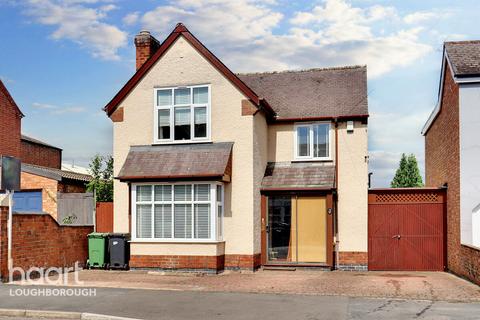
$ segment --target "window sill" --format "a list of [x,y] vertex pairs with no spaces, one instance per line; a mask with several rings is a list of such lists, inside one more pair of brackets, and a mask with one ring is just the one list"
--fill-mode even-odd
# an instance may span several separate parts
[[473,250],[480,251],[480,247],[472,245],[467,244],[463,244],[462,242],[461,246],[463,246]]
[[169,240],[149,239],[133,239],[128,242],[133,243],[163,243],[176,244],[174,243],[181,244],[216,244],[223,243],[226,241],[222,240],[213,240],[207,239],[203,240],[197,239],[198,240],[192,239],[182,240],[178,239],[174,240]]
[[167,141],[164,142],[160,141],[156,141],[151,144],[153,145],[172,145],[191,144],[195,144],[210,143],[214,142],[210,139],[206,139],[208,140],[191,140]]
[[321,158],[317,159],[293,159],[292,162],[333,162],[333,159],[331,158]]

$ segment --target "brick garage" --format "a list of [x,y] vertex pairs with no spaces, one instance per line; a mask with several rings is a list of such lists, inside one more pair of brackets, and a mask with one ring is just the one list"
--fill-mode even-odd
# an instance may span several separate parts
[[449,270],[480,285],[480,252],[476,249],[461,244],[460,239],[460,153],[459,130],[459,86],[455,82],[446,64],[444,75],[443,92],[441,98],[441,110],[428,130],[425,135],[425,148],[426,158],[425,162],[426,176],[426,186],[439,187],[448,184],[447,197],[447,265]]
[[22,135],[21,144],[21,156],[22,162],[52,168],[61,169],[62,154],[62,150],[56,147],[48,145],[38,140]]
[[23,115],[1,80],[0,83],[0,155],[8,155],[16,157],[21,157],[21,152],[20,140],[21,138],[21,119]]
[[[42,214],[14,214],[13,217],[12,255],[14,267],[19,267],[25,270],[31,267],[41,267],[45,268],[54,267],[73,267],[77,261],[83,267],[88,255],[87,235],[93,231],[93,226],[60,226],[50,215]],[[8,207],[0,207],[0,247],[1,251],[0,262],[0,273],[3,280],[8,279],[7,227]]]

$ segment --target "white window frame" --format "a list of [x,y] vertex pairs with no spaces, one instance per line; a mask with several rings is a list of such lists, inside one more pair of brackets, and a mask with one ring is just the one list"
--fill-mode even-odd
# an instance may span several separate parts
[[[192,143],[199,142],[197,143],[211,142],[211,84],[201,84],[199,85],[180,86],[170,87],[162,87],[154,88],[154,117],[153,144],[177,144]],[[191,139],[187,140],[174,140],[174,132],[175,128],[174,123],[174,113],[175,107],[190,107],[190,133]],[[207,133],[206,137],[196,138],[194,136],[194,113],[195,107],[206,107],[207,111],[206,119]],[[170,110],[170,139],[159,139],[158,134],[158,114],[159,110]],[[208,87],[208,102],[200,104],[193,104],[193,88],[197,88],[200,87]],[[181,89],[186,88],[190,89],[190,104],[183,104],[175,105],[174,89]],[[172,101],[170,106],[158,106],[158,96],[157,92],[163,90],[171,90],[171,94]]]
[[[324,122],[297,123],[294,126],[294,161],[332,161],[333,143],[332,126],[331,122],[322,121]],[[326,124],[329,126],[328,131],[328,157],[314,157],[313,154],[314,147],[313,144],[314,139],[313,134],[313,127],[316,125],[320,125],[322,124]],[[298,156],[298,128],[303,127],[309,128],[309,156]]]
[[[181,243],[200,243],[219,242],[223,241],[224,210],[224,184],[219,182],[205,181],[198,181],[192,182],[161,183],[134,183],[131,187],[131,223],[132,227],[131,232],[132,237],[131,242],[158,242]],[[192,204],[192,238],[174,238],[174,204]],[[154,227],[154,208],[155,204],[170,204],[172,215],[172,238],[155,238]],[[194,230],[195,226],[194,219],[194,204],[210,204],[210,238],[194,238]],[[137,238],[137,204],[148,204],[152,206],[151,216],[152,222],[151,238]],[[174,185],[192,185],[192,201],[174,201]],[[167,185],[172,187],[171,201],[155,201],[154,196],[154,192],[155,186]],[[210,201],[196,201],[194,198],[194,185],[205,184],[210,185]],[[152,197],[151,201],[146,201],[136,202],[136,196],[137,186],[143,186],[141,185],[152,186]],[[220,237],[217,228],[218,204],[216,196],[217,185],[221,185],[222,199],[221,203],[222,207],[222,211],[219,218],[222,219],[222,228]]]

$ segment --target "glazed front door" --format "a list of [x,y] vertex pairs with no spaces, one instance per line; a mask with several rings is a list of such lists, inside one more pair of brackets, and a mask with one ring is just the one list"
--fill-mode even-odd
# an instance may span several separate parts
[[327,209],[325,197],[295,196],[273,196],[268,198],[267,251],[267,259],[269,263],[279,264],[306,263],[326,263],[327,259]]

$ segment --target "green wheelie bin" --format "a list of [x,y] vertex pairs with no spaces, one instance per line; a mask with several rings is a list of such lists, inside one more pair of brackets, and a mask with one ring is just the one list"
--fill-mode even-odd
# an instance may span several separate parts
[[108,262],[107,245],[108,233],[95,233],[95,232],[88,235],[88,251],[89,257],[87,261],[87,269],[94,268],[106,268]]

